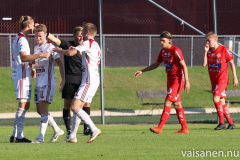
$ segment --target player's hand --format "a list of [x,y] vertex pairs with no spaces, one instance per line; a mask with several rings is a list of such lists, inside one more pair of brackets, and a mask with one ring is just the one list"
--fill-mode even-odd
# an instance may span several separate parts
[[238,80],[235,76],[235,78],[233,78],[233,87],[236,87],[238,84]]
[[208,52],[209,48],[209,42],[207,42],[204,48],[205,49],[205,53]]
[[32,78],[36,78],[36,70],[32,68],[31,74]]
[[62,92],[63,89],[65,84],[65,80],[62,80],[60,84],[60,87],[59,92]]
[[136,77],[141,74],[142,74],[142,71],[137,71],[136,73],[135,71],[134,77]]
[[55,52],[58,52],[64,50],[62,48],[56,47],[52,50]]
[[189,81],[185,81],[185,84],[184,89],[186,93],[189,93],[190,89],[190,85]]
[[34,25],[35,27],[39,25],[40,24],[36,23]]
[[49,58],[51,55],[51,53],[47,52],[43,52],[45,53],[39,53],[41,54],[40,57],[45,58]]
[[69,50],[74,49],[76,48],[72,46],[71,47],[70,45]]

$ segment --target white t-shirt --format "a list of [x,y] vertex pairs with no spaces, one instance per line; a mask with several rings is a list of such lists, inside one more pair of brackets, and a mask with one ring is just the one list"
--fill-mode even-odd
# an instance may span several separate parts
[[20,52],[24,52],[28,53],[25,55],[30,55],[30,50],[28,42],[25,36],[21,31],[18,35],[16,35],[13,41],[12,46],[12,79],[16,79],[31,80],[31,63],[29,62],[22,62],[20,56]]
[[36,45],[34,48],[34,54],[43,53],[48,52],[52,54],[52,57],[48,58],[42,58],[42,57],[35,60],[36,72],[36,85],[37,87],[47,85],[56,85],[56,82],[54,68],[55,59],[60,58],[60,55],[57,53],[52,51],[55,47],[48,41],[41,45],[42,46]]
[[76,49],[81,53],[82,53],[82,71],[83,69],[82,76],[82,84],[88,83],[86,84],[95,83],[99,83],[99,77],[98,68],[100,61],[101,55],[100,48],[98,44],[95,40],[91,39],[85,41],[75,48]]

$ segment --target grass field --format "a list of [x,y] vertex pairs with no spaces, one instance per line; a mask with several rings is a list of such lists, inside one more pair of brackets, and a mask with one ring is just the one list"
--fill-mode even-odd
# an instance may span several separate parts
[[[138,68],[104,68],[104,85],[105,107],[106,110],[120,110],[129,109],[133,110],[140,109],[140,105],[141,101],[136,95],[136,91],[155,90],[166,90],[166,75],[164,67],[159,67],[158,69],[145,73],[141,75],[137,78],[133,78],[134,72],[143,68],[144,67]],[[213,107],[211,90],[209,77],[208,75],[207,68],[196,66],[192,68],[188,68],[189,72],[189,76],[191,87],[190,93],[188,94],[182,92],[182,103],[184,107],[196,107],[198,108]],[[1,104],[0,111],[1,113],[8,112],[16,112],[17,102],[14,96],[14,89],[13,84],[11,78],[11,68],[0,68],[0,100]],[[57,87],[55,95],[53,102],[50,106],[50,111],[61,111],[63,106],[63,101]],[[100,94],[99,89],[95,96],[91,105],[91,110],[100,110]],[[33,81],[31,107],[29,111],[35,111],[34,100],[34,92],[35,78]],[[59,71],[57,67],[55,71],[57,79],[57,84],[60,84],[60,80]],[[228,89],[233,89],[232,85],[232,78],[230,74],[230,84],[228,85]],[[240,97],[229,97],[228,99],[240,100]],[[164,101],[164,98],[160,99],[154,99],[151,101]],[[240,75],[240,71],[237,67],[237,75]],[[240,89],[239,86],[234,89]]]
[[[60,137],[57,142],[53,143],[47,142],[50,140],[53,133],[52,129],[48,127],[45,137],[45,144],[25,144],[9,143],[9,138],[12,132],[12,127],[5,126],[0,128],[1,132],[0,141],[0,159],[8,160],[15,159],[33,160],[38,159],[65,159],[105,159],[103,160],[129,159],[133,160],[138,159],[170,160],[195,159],[193,156],[197,156],[197,151],[202,154],[196,159],[207,159],[205,160],[216,159],[239,159],[239,153],[240,149],[238,141],[239,137],[239,129],[235,130],[226,130],[216,131],[212,129],[217,125],[209,125],[189,124],[190,134],[171,134],[180,128],[180,125],[172,125],[168,124],[164,126],[163,135],[155,134],[149,131],[149,128],[155,126],[145,125],[97,125],[102,130],[103,134],[90,144],[86,143],[89,137],[83,136],[81,128],[77,134],[78,142],[74,144],[70,143],[60,143],[66,137]],[[24,133],[27,138],[34,140],[38,134],[39,130],[38,126],[28,126],[24,128]],[[214,154],[214,151],[219,152],[219,154]],[[219,151],[223,151],[223,158],[222,156],[222,152]],[[236,125],[238,129],[240,126]],[[231,153],[232,151],[232,158],[231,158]],[[230,157],[224,157],[228,155]],[[206,154],[201,153],[206,152]],[[204,155],[204,157],[199,157]]]

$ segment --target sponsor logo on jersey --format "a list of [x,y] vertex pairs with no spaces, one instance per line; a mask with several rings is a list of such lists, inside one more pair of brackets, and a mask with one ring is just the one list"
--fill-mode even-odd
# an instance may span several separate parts
[[209,53],[211,53],[211,51],[206,52]]
[[211,57],[215,58],[216,57],[214,52],[213,54],[212,52]]
[[221,68],[221,64],[219,64],[209,63],[209,68]]
[[173,66],[173,64],[171,63],[165,63],[166,68],[172,68]]
[[210,62],[222,63],[222,59],[208,59],[209,63]]
[[168,56],[169,57],[171,57],[171,53],[169,51]]
[[30,99],[31,95],[31,90],[27,90],[26,93],[27,97],[29,97]]
[[166,51],[164,50],[161,52],[164,53]]

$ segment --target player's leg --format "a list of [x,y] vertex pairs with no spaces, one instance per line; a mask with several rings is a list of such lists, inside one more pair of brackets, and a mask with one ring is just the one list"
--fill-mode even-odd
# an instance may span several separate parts
[[213,100],[215,107],[216,108],[219,119],[219,123],[217,127],[213,129],[218,130],[220,130],[226,127],[225,125],[223,111],[223,107],[221,103],[220,98],[224,96],[226,97],[226,95],[222,95],[224,90],[225,90],[226,86],[225,88],[225,85],[221,84],[217,84],[215,85],[216,84],[212,85],[213,95]]
[[227,120],[229,124],[227,128],[228,129],[236,129],[235,125],[234,124],[230,115],[229,110],[225,102],[225,98],[220,98],[221,103],[223,108],[223,112],[224,116]]
[[[84,128],[83,133],[84,135],[88,135],[92,133],[90,129],[87,124],[84,123]],[[90,103],[85,103],[83,109],[90,117]]]
[[173,133],[189,133],[189,132],[186,121],[184,110],[181,104],[181,102],[174,102],[174,107],[176,110],[176,112],[180,125],[181,123],[182,129],[181,129],[178,131]]
[[72,101],[72,99],[64,99],[64,103],[63,114],[63,118],[67,132],[67,134],[66,132],[67,136],[69,136],[71,132],[71,126],[70,128],[71,118],[70,109]]

